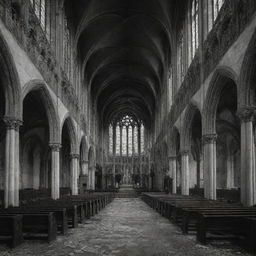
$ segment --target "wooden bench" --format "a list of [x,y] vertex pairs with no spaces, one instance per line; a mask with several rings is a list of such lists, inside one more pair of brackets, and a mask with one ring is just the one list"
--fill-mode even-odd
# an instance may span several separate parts
[[203,244],[206,244],[207,240],[207,234],[210,232],[226,233],[230,234],[241,235],[245,236],[247,227],[244,222],[242,217],[252,217],[252,218],[256,217],[256,213],[254,212],[250,213],[250,212],[237,212],[223,213],[219,212],[212,213],[206,212],[204,213],[198,213],[197,231],[196,235],[197,237],[197,241]]
[[0,239],[1,241],[5,241],[7,240],[12,248],[16,247],[17,246],[23,242],[22,223],[22,215],[0,215]]
[[29,205],[27,206],[23,206],[21,209],[25,210],[29,212],[39,212],[37,213],[44,212],[53,212],[56,219],[57,225],[57,227],[61,234],[66,234],[68,229],[68,217],[66,208],[51,206],[41,206]]
[[50,200],[40,200],[36,201],[33,205],[39,207],[51,207],[60,209],[64,209],[65,207],[66,211],[68,220],[68,224],[69,226],[74,228],[78,227],[78,218],[77,205],[71,202],[65,201],[67,202],[64,202],[56,200],[48,199]]
[[23,237],[26,238],[47,238],[48,242],[50,242],[56,239],[57,233],[57,226],[56,219],[53,212],[49,212],[35,213],[31,213],[27,211],[23,211],[23,210],[12,212],[13,211],[3,210],[0,211],[0,216],[12,215],[16,215],[18,214],[22,215],[22,227]]

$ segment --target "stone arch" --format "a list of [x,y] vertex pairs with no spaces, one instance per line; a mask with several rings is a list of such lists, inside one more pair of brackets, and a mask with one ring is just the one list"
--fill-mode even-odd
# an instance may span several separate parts
[[255,76],[256,68],[256,64],[255,66],[256,58],[256,50],[255,46],[256,40],[256,29],[250,41],[248,46],[243,60],[239,78],[238,81],[238,109],[239,109],[245,106],[247,107],[254,106],[255,108],[255,97],[256,91],[255,93],[256,74]]
[[181,146],[182,150],[190,150],[192,137],[192,133],[191,128],[193,120],[196,114],[197,113],[199,112],[201,114],[199,109],[192,103],[190,103],[185,113],[183,127],[182,125],[181,132]]
[[30,134],[25,137],[22,149],[22,165],[21,174],[22,181],[21,188],[28,188],[39,189],[40,186],[42,182],[41,180],[42,172],[41,174],[42,160],[42,155],[44,147],[44,146],[40,138],[35,134]]
[[75,125],[73,119],[67,114],[65,118],[63,120],[61,127],[61,132],[62,134],[64,124],[68,125],[67,126],[68,132],[70,138],[71,146],[70,144],[71,150],[71,154],[78,154],[79,152],[78,144],[77,139],[77,133]]
[[22,91],[22,100],[24,100],[27,95],[31,92],[33,91],[38,92],[40,98],[45,108],[47,114],[49,126],[49,136],[50,136],[49,140],[49,144],[60,143],[60,124],[59,117],[57,113],[56,107],[50,94],[44,82],[40,80],[32,80],[27,83]]
[[89,149],[88,154],[88,160],[89,168],[94,168],[96,163],[95,154],[95,150],[93,146],[92,145]]
[[83,161],[88,161],[88,156],[89,150],[88,152],[88,147],[85,135],[83,136],[82,137],[80,143],[80,160]]
[[236,85],[237,77],[235,73],[231,68],[227,67],[219,67],[214,73],[208,89],[204,103],[202,114],[202,133],[205,134],[215,134],[216,132],[216,116],[217,108],[221,94],[222,90],[228,82],[233,81]]
[[181,142],[176,140],[180,140],[180,134],[176,126],[173,126],[171,130],[170,129],[169,142],[169,156],[174,156],[178,155],[179,152],[177,152],[177,143],[180,144],[180,143]]
[[18,75],[12,55],[7,44],[3,38],[1,31],[0,34],[0,81],[3,88],[4,93],[5,97],[5,116],[15,118],[22,120],[22,115],[21,108],[22,110],[21,92],[21,88],[19,79]]

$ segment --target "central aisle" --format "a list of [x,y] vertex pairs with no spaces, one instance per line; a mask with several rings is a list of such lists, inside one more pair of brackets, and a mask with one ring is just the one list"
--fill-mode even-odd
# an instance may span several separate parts
[[64,236],[58,236],[57,240],[51,244],[38,241],[34,241],[26,242],[10,253],[2,252],[3,248],[0,249],[0,255],[16,255],[14,256],[45,255],[57,256],[64,255],[84,255],[93,256],[100,255],[117,256],[165,256],[174,255],[187,256],[226,255],[241,255],[241,252],[221,249],[209,246],[201,246],[195,242],[195,236],[186,236],[182,235],[179,229],[150,208],[142,201],[138,198],[121,199],[117,198],[96,216],[79,227],[78,229],[70,230],[68,235]]

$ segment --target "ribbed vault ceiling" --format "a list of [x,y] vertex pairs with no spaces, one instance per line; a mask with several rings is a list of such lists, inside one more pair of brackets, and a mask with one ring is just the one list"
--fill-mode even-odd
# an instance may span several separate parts
[[103,122],[107,123],[121,113],[131,113],[149,125],[153,121],[156,104],[156,99],[160,92],[167,75],[168,60],[173,38],[171,27],[176,25],[172,23],[172,16],[177,15],[178,9],[177,4],[183,1],[161,0],[78,0],[74,1],[67,1],[65,6],[68,12],[72,14],[76,32],[76,47],[83,64],[84,76],[92,97],[97,105],[98,112],[102,115]]

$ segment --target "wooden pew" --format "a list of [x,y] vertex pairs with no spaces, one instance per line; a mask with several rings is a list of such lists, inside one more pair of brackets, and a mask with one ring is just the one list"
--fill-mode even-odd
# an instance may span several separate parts
[[[68,227],[68,217],[66,208],[59,207],[59,208],[52,206],[45,206],[33,205],[33,204],[31,205],[23,206],[20,208],[29,212],[39,212],[37,213],[44,212],[53,212],[56,219],[58,230],[59,230],[61,234],[65,235],[67,233]],[[16,210],[19,211],[19,208]]]
[[228,213],[218,212],[212,213],[214,212],[206,212],[202,213],[198,213],[198,219],[196,231],[197,241],[203,244],[206,244],[207,240],[207,234],[210,232],[215,232],[228,234],[232,234],[246,236],[246,231],[248,227],[247,226],[243,220],[243,217],[250,217],[255,218],[256,216],[256,212],[232,212]]
[[23,242],[22,223],[22,215],[0,215],[0,239],[1,241],[5,241],[7,240],[12,248],[14,248]]
[[199,216],[200,213],[205,214],[203,213],[210,214],[217,214],[215,215],[221,214],[225,215],[232,214],[241,214],[245,213],[256,214],[256,209],[251,208],[239,207],[233,207],[235,208],[229,207],[222,207],[214,206],[216,207],[192,208],[185,208],[183,209],[182,220],[182,224],[181,226],[183,233],[188,233],[188,232],[191,228],[189,229],[192,223],[192,229],[192,231],[195,226],[199,220],[200,214]]
[[22,227],[23,237],[26,238],[47,238],[48,242],[50,242],[56,239],[57,233],[57,226],[56,219],[53,212],[44,212],[40,213],[24,211],[23,210],[12,212],[13,211],[8,212],[8,208],[7,210],[1,210],[0,212],[0,216],[13,215],[18,215],[16,214],[22,215]]
[[74,228],[78,227],[78,216],[77,205],[71,202],[66,201],[64,202],[57,200],[47,199],[49,200],[41,200],[34,202],[33,206],[44,207],[51,207],[53,208],[64,209],[65,207],[66,211],[68,220],[68,224],[69,226]]

